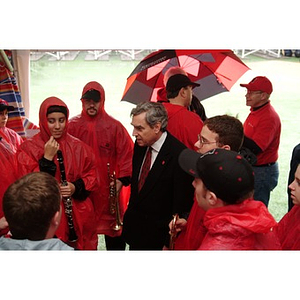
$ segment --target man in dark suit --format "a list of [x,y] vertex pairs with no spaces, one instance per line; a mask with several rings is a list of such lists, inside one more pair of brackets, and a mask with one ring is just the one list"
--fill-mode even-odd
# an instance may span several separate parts
[[[133,135],[136,139],[134,150],[132,168],[132,173],[131,194],[128,207],[125,213],[123,223],[123,237],[131,250],[160,250],[166,245],[169,238],[169,230],[168,225],[174,213],[178,213],[180,217],[187,218],[189,212],[193,203],[193,199],[194,189],[191,185],[193,178],[181,169],[178,162],[178,155],[187,147],[166,131],[168,118],[166,110],[162,104],[153,102],[145,102],[137,105],[131,112],[133,131]],[[145,180],[144,184],[140,187],[142,181],[144,176],[143,166],[147,156],[151,148],[151,161],[150,170]]]

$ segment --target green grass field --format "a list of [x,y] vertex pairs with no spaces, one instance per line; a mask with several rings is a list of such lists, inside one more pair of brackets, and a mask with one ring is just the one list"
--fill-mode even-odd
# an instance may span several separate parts
[[[242,59],[251,69],[235,84],[230,92],[220,94],[202,101],[208,117],[220,114],[228,114],[238,117],[243,123],[250,110],[245,104],[245,89],[240,87],[238,83],[247,83],[254,77],[258,75],[265,75],[272,81],[274,90],[271,96],[271,102],[281,117],[282,129],[279,159],[280,176],[278,187],[272,192],[269,209],[277,221],[287,212],[287,180],[291,153],[294,146],[300,142],[300,130],[298,126],[300,110],[300,63],[298,58],[263,58],[252,55]],[[30,104],[30,120],[38,124],[38,112],[40,104],[44,99],[50,96],[57,96],[67,103],[71,117],[79,113],[81,109],[80,95],[83,87],[88,81],[95,80],[102,84],[106,93],[106,100],[105,105],[107,112],[117,119],[121,121],[131,135],[130,118],[129,114],[134,105],[126,102],[120,102],[127,78],[139,61],[122,61],[118,55],[112,55],[108,61],[85,61],[86,52],[82,51],[74,61],[51,61],[47,55],[37,61],[31,61]]]

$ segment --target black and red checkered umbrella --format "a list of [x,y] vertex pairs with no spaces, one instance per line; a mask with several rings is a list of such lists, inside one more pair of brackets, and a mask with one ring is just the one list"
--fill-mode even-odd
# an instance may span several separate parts
[[229,90],[244,73],[250,69],[230,50],[159,50],[148,55],[138,64],[128,78],[121,101],[125,101],[136,104],[145,101],[156,101],[157,97],[157,91],[164,87],[163,79],[166,71],[170,68],[176,66],[182,67],[188,75],[191,81],[199,83],[200,87],[193,88],[193,93],[200,101],[215,95]]

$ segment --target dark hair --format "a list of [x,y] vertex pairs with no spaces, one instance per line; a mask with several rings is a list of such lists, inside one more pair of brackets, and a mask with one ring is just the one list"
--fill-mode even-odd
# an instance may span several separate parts
[[4,215],[9,225],[10,230],[14,239],[18,239],[41,240],[45,238],[50,225],[51,220],[54,216],[56,212],[60,210],[60,204],[61,198],[60,189],[57,180],[52,176],[47,173],[41,172],[33,172],[24,176],[9,186],[4,195],[3,200],[3,209]]
[[[172,99],[177,97],[181,88],[175,91],[166,91],[167,100],[168,99]],[[186,88],[185,86],[184,88]]]
[[166,131],[166,129],[168,121],[168,116],[167,112],[165,108],[161,103],[153,102],[141,102],[143,103],[139,103],[136,107],[132,109],[130,116],[135,116],[140,114],[144,112],[146,112],[146,121],[152,129],[159,121],[161,124],[161,130],[162,132]]
[[232,150],[238,152],[242,145],[244,137],[243,124],[237,118],[227,115],[220,115],[209,118],[205,120],[203,125],[205,125],[213,132],[218,133],[217,143],[221,146],[225,145],[229,145]]
[[204,122],[207,118],[206,113],[204,107],[197,97],[193,95],[192,98],[191,105],[189,107],[190,110],[199,115],[202,121]]
[[55,105],[51,106],[47,109],[47,116],[52,113],[56,112],[60,112],[64,114],[66,117],[67,119],[67,108],[63,106]]

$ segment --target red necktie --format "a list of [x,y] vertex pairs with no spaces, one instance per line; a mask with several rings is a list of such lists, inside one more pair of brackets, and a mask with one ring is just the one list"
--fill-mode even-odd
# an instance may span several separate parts
[[147,177],[150,170],[151,162],[151,153],[152,149],[153,148],[149,147],[143,164],[141,172],[140,177],[138,184],[138,190],[140,191]]

